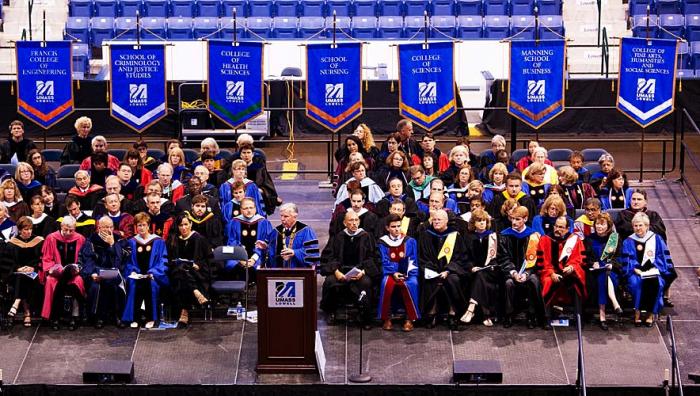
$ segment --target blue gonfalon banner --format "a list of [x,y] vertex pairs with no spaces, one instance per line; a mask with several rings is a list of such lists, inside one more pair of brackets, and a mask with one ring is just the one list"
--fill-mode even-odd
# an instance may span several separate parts
[[110,73],[111,77],[110,92],[111,101],[110,106],[110,112],[112,116],[134,130],[140,133],[167,115],[165,45],[121,45],[112,44],[110,48]]
[[432,130],[456,112],[456,98],[454,74],[454,48],[452,42],[430,43],[428,48],[424,48],[424,44],[405,44],[399,45],[399,107],[401,115],[415,122],[426,130]]
[[18,113],[45,129],[49,128],[73,112],[74,108],[74,100],[72,84],[72,60],[71,45],[69,41],[42,42],[36,41],[17,41],[16,46],[18,96],[17,101]]
[[536,129],[547,123],[564,111],[565,107],[565,86],[564,82],[565,74],[566,44],[564,40],[512,40],[510,44],[510,80],[508,96],[508,113]]
[[674,111],[675,90],[677,41],[665,39],[623,38],[620,47],[620,67],[618,85],[617,109],[642,127],[646,127]]
[[208,45],[208,95],[207,99],[209,111],[215,116],[234,129],[240,127],[263,112],[263,42],[237,42],[235,47],[233,41],[217,40],[209,40]]
[[306,46],[307,58],[307,80],[306,87],[307,93],[306,112],[307,116],[332,131],[336,132],[357,117],[362,114],[362,110],[361,43],[342,43],[335,46],[331,44],[310,44]]

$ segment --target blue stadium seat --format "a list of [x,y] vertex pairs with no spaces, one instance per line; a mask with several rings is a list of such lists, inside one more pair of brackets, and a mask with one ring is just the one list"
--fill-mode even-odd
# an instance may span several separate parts
[[273,19],[272,30],[272,37],[279,39],[293,39],[297,37],[298,33],[298,21],[296,17],[276,17]]
[[659,38],[667,39],[671,39],[682,38],[684,34],[684,24],[685,26],[684,16],[680,14],[663,14],[659,16],[659,25],[664,29],[659,29]]
[[433,28],[431,31],[431,37],[441,39],[446,39],[445,35],[451,38],[456,38],[456,17],[449,15],[444,16],[435,16],[431,17],[431,24]]
[[300,15],[310,17],[325,17],[326,7],[325,0],[303,0],[300,4]]
[[248,0],[248,16],[257,17],[274,17],[273,2],[266,0]]
[[[214,17],[197,17],[193,19],[193,34],[195,39],[199,39],[205,37],[213,39],[220,37],[218,34],[214,34],[219,28],[219,22],[218,18]],[[238,26],[240,27],[242,33],[243,29],[242,24]]]
[[428,0],[405,0],[405,16],[423,16],[425,12],[429,10],[429,4],[430,4]]
[[581,154],[582,154],[584,158],[584,162],[595,162],[597,163],[600,158],[603,154],[608,154],[607,150],[600,148],[589,148],[581,150]]
[[403,0],[378,0],[378,10],[380,16],[405,16],[404,4]]
[[144,0],[144,15],[148,17],[158,17],[165,18],[169,16],[169,0]]
[[434,0],[431,5],[430,16],[444,16],[455,15],[456,9],[455,0]]
[[144,40],[164,40],[167,36],[167,29],[166,18],[160,17],[147,17],[141,19],[140,38]]
[[103,41],[112,39],[115,35],[114,26],[114,18],[108,17],[96,17],[91,20],[90,36],[90,40],[92,47],[100,47]]
[[69,7],[69,16],[74,17],[92,17],[94,12],[94,5],[92,0],[73,0],[68,3]]
[[677,69],[682,69],[691,68],[691,66],[688,42],[681,42],[678,47],[677,62]]
[[655,0],[655,6],[657,15],[670,14],[677,14],[681,12],[681,0]]
[[567,148],[557,148],[548,150],[547,157],[550,161],[554,162],[558,162],[569,161],[569,157],[572,155],[572,150]]
[[[272,19],[269,17],[251,17],[246,19],[247,27],[251,31],[261,37],[266,39],[271,38],[271,33]],[[249,32],[247,33],[251,39],[257,39],[257,37]]]
[[[42,149],[41,153],[46,161],[49,162],[56,162],[60,161],[60,158],[62,154],[63,150],[59,149]],[[89,48],[85,48],[88,50],[89,52]],[[74,54],[75,56],[75,51]]]
[[73,79],[84,79],[89,72],[89,68],[90,50],[88,43],[72,43],[72,65]]
[[199,157],[199,152],[194,149],[186,148],[182,150],[185,155],[185,157],[186,163],[190,164],[196,161]]
[[491,39],[502,39],[508,37],[510,28],[509,18],[505,15],[488,15],[484,17],[484,30],[483,37]]
[[137,36],[137,23],[135,17],[121,17],[115,19],[115,37],[118,37],[119,40],[136,40]]
[[326,32],[320,33],[325,26],[325,22],[324,18],[320,17],[316,17],[304,16],[299,19],[299,38],[309,38],[313,36],[317,38],[326,38],[327,36]]
[[[197,0],[194,5],[195,11],[195,15],[201,17],[217,17],[222,14],[221,0]],[[244,17],[246,16],[243,13],[239,16]]]
[[360,16],[352,18],[352,36],[359,39],[372,39],[377,37],[377,18],[373,16],[365,17],[358,17]]
[[565,29],[563,24],[563,20],[562,16],[558,15],[544,15],[539,18],[540,25],[539,28],[539,38],[544,40],[551,39],[561,39],[565,34]]
[[125,17],[135,17],[139,12],[139,15],[144,15],[143,8],[143,4],[142,0],[120,0],[119,4],[120,12],[120,16]]
[[537,4],[538,10],[539,15],[562,15],[562,0],[537,0]]
[[510,36],[515,40],[531,40],[535,39],[535,17],[531,15],[518,15],[512,17],[511,21],[511,25]]
[[190,40],[194,38],[193,33],[192,18],[188,17],[171,17],[167,19],[167,38],[174,40]]
[[327,10],[327,15],[332,17],[334,10],[337,16],[342,16],[347,17],[351,15],[352,3],[348,0],[327,0],[326,4]]
[[169,15],[173,17],[187,17],[191,18],[195,16],[195,2],[191,0],[170,0],[171,9]]
[[408,16],[404,18],[404,38],[410,38],[417,34],[418,34],[417,38],[423,38],[425,34],[429,34],[429,32],[420,31],[425,27],[424,16]]
[[[219,15],[222,16],[232,17],[234,7],[236,10],[236,14],[237,18],[243,18],[249,16],[249,9],[248,5],[247,0],[222,0],[221,9]],[[205,16],[204,14],[199,16]]]
[[690,44],[690,49],[691,61],[694,69],[697,75],[698,70],[700,70],[700,42],[693,42],[691,43]]
[[300,0],[275,0],[275,16],[280,17],[296,17],[299,15],[300,7]]
[[354,0],[354,12],[353,16],[363,16],[361,17],[378,16],[378,5],[376,0]]
[[654,6],[654,0],[629,0],[629,15],[632,16],[642,15],[646,15],[647,11],[647,7],[649,7],[651,15],[656,13]]
[[125,149],[108,149],[107,152],[108,154],[113,156],[121,160],[122,159],[124,158],[127,152],[127,150]]
[[[351,28],[352,28],[351,23],[351,17],[336,16],[336,28],[343,31],[348,35],[352,35]],[[330,16],[325,18],[325,25],[328,30],[328,36],[332,35],[333,23],[333,18],[334,17]],[[338,31],[337,38],[342,39],[347,38],[344,34]]]
[[403,21],[401,17],[389,16],[381,16],[378,20],[378,38],[391,39],[400,39],[403,35]]
[[483,0],[457,0],[457,6],[456,4],[457,11],[459,16],[467,15],[482,16],[483,14]]
[[700,41],[700,14],[687,14],[685,17],[685,38],[690,42]]
[[[647,15],[637,15],[632,18],[632,30],[634,37],[646,37],[647,31]],[[649,38],[656,38],[659,30],[657,24],[658,22],[658,17],[655,15],[649,15]]]
[[118,3],[113,0],[94,0],[94,15],[97,16],[111,17],[115,17],[119,16]]
[[[233,18],[221,18],[221,30],[218,35],[220,38],[228,40],[233,40],[234,36],[234,29]],[[237,19],[236,30],[237,39],[240,39],[246,36],[245,28],[247,20],[243,18]],[[210,30],[207,34],[214,33]],[[209,19],[215,19],[214,17]],[[195,30],[195,36],[197,33]],[[196,24],[195,27],[196,30]]]
[[492,16],[506,15],[506,16],[510,15],[509,4],[509,0],[484,0],[484,5],[483,7],[484,11],[484,15],[494,15]]
[[464,15],[458,17],[457,22],[457,33],[459,38],[466,39],[479,39],[483,37],[483,18],[480,16],[474,16]]
[[68,17],[65,27],[66,39],[76,39],[84,43],[89,43],[90,37],[90,19],[87,17]]
[[535,0],[510,0],[511,15],[515,16],[516,15],[532,15],[534,10]]
[[682,0],[682,13],[686,15],[691,14],[700,14],[700,0]]

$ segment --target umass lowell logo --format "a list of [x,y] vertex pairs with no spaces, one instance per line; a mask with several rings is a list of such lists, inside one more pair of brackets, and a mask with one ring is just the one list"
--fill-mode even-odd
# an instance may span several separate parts
[[637,82],[636,99],[639,101],[647,101],[649,102],[654,101],[655,95],[655,89],[656,79],[652,79],[638,78]]
[[50,80],[44,81],[37,80],[36,83],[35,98],[37,103],[45,103],[54,102],[54,81]]
[[284,305],[292,306],[296,305],[297,294],[296,289],[296,282],[290,281],[276,281],[275,284],[275,302],[277,306],[286,306]]
[[337,84],[325,84],[325,104],[328,106],[334,106],[343,105],[344,97],[344,83],[339,83]]
[[437,104],[437,91],[436,82],[419,82],[418,85],[419,90],[418,95],[418,100],[419,104]]
[[245,88],[244,81],[226,81],[226,91],[225,100],[230,103],[243,103],[245,95]]
[[546,93],[545,86],[545,80],[528,80],[527,85],[528,85],[527,96],[527,102],[544,102]]
[[148,91],[147,84],[129,84],[129,105],[134,106],[146,106],[148,103]]

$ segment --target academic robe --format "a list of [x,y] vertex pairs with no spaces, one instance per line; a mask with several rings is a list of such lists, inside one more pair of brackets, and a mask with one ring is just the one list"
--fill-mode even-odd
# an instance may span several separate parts
[[498,185],[498,186],[491,183],[488,183],[484,185],[484,190],[482,194],[482,198],[488,206],[493,200],[495,195],[501,194],[505,191],[506,185],[504,184]]
[[417,185],[414,180],[410,180],[409,185],[410,189],[407,191],[414,196],[413,197],[416,202],[421,199],[429,196],[430,192],[430,182],[435,178],[434,176],[426,175],[424,181],[421,185]]
[[[111,169],[112,171],[116,173],[121,163],[119,159],[111,154],[108,154],[107,168]],[[91,157],[89,154],[80,164],[80,169],[89,171],[92,167]]]
[[114,216],[108,213],[106,214],[113,222],[115,231],[118,235],[120,239],[128,239],[132,237],[135,233],[135,228],[134,219],[132,215],[124,212],[120,212]]
[[93,282],[92,274],[100,275],[101,270],[115,269],[119,270],[123,278],[123,249],[118,233],[114,234],[115,243],[110,247],[98,234],[94,233],[88,237],[79,252],[78,262],[81,267],[81,274],[87,290],[88,316],[105,320],[109,314],[120,315],[123,309],[126,290],[122,279],[102,279],[98,282]]
[[599,198],[601,202],[601,210],[616,209],[630,209],[631,197],[634,190],[630,188],[617,190],[612,188],[610,189],[602,189],[600,193]]
[[449,198],[455,202],[458,209],[458,213],[464,213],[469,212],[470,208],[470,199],[467,194],[468,190],[468,187],[461,187],[455,184],[448,186],[446,192]]
[[[447,197],[444,203],[444,209],[452,212],[456,215],[459,215],[461,213],[456,201],[451,198]],[[426,219],[429,215],[429,207],[428,198],[422,198],[416,202],[419,211]]]
[[188,211],[184,212],[192,224],[192,230],[197,232],[207,240],[210,246],[217,247],[223,245],[225,240],[224,233],[224,228],[220,219],[215,216],[213,212],[206,212],[201,218]]
[[[360,181],[360,189],[365,193],[366,201],[375,204],[384,197],[384,192],[376,182],[369,177],[366,177]],[[349,198],[348,184],[350,181],[355,180],[353,176],[349,180],[339,186],[334,206],[338,205]]]
[[[96,224],[95,219],[88,215],[83,212],[76,218],[76,232],[87,238],[96,231]],[[60,225],[63,221],[64,217],[61,217],[56,220]]]
[[[527,299],[527,308],[530,315],[538,314],[543,315],[544,309],[541,292],[541,285],[537,271],[536,262],[537,257],[535,244],[532,250],[528,252],[528,246],[531,238],[535,240],[539,235],[531,228],[526,226],[522,231],[518,232],[511,227],[499,233],[497,259],[501,268],[503,275],[506,280],[505,285],[506,292],[505,307],[505,315],[512,315],[520,304]],[[516,281],[512,278],[511,271],[525,274],[526,280],[521,283]]]
[[[253,181],[246,178],[243,182],[245,186],[245,197],[252,198],[255,203],[257,213],[263,216],[266,216],[264,202],[257,185]],[[234,183],[234,179],[230,178],[219,187],[219,200],[221,205],[225,205],[233,199],[232,191],[232,184]]]
[[603,185],[605,185],[607,180],[608,175],[609,174],[602,171],[598,171],[592,174],[591,174],[589,183],[594,189],[599,194],[601,190]]
[[158,214],[154,214],[150,212],[146,212],[151,218],[151,233],[161,237],[166,240],[171,227],[174,220],[170,214],[161,210]]
[[166,245],[163,239],[159,237],[150,235],[155,239],[151,245],[151,250],[148,273],[155,277],[151,280],[135,280],[127,277],[133,272],[141,274],[136,255],[138,248],[143,248],[144,241],[137,235],[127,241],[127,245],[131,251],[124,268],[124,275],[126,279],[128,292],[124,312],[122,316],[122,321],[128,323],[134,321],[135,302],[136,298],[136,282],[149,282],[151,287],[152,318],[150,320],[157,321],[159,316],[158,302],[160,288],[169,286],[169,279],[167,275],[167,262],[168,258]]
[[26,185],[17,180],[16,184],[20,192],[22,197],[25,202],[30,202],[31,197],[35,195],[41,195],[40,190],[42,185],[43,184],[36,180],[31,180],[29,184]]
[[278,194],[272,178],[266,168],[265,161],[259,158],[254,156],[252,162],[247,165],[247,175],[260,189],[267,215],[271,215],[279,204],[277,200],[278,198]]
[[176,202],[183,197],[185,192],[185,188],[183,184],[178,180],[172,180],[170,184],[163,189],[162,197],[165,198],[174,204]]
[[[175,215],[182,213],[186,211],[192,211],[192,195],[186,194],[175,203],[175,207],[174,212]],[[207,207],[207,211],[214,213],[215,216],[221,219],[222,217],[222,212],[219,203],[218,199],[212,196],[204,195],[208,200]]]
[[[467,306],[467,300],[462,280],[471,270],[466,259],[466,250],[463,239],[455,229],[448,227],[445,231],[439,232],[431,226],[424,232],[420,233],[418,242],[419,264],[421,283],[421,298],[420,307],[424,316],[432,316],[441,311],[436,305],[438,301],[438,294],[444,290],[449,305],[455,312],[457,318],[462,315]],[[439,273],[448,271],[447,278],[443,279],[439,276],[433,278],[434,273]]]
[[[572,288],[578,296],[580,303],[584,301],[587,295],[586,284],[586,274],[584,266],[585,249],[582,240],[575,235],[567,233],[563,238],[544,236],[539,240],[537,252],[538,256],[538,265],[542,268],[540,275],[542,287],[542,295],[546,305],[551,306],[558,303],[571,304],[570,296],[567,289]],[[552,274],[558,274],[564,277],[557,284],[551,279]],[[568,275],[564,275],[563,270],[566,266],[573,267],[573,272]]]
[[13,220],[9,218],[5,218],[0,225],[0,242],[6,243],[15,236],[16,236],[18,232],[16,224]]
[[[362,229],[351,235],[346,229],[332,238],[329,242],[329,248],[325,249],[322,258],[321,275],[325,277],[322,289],[322,296],[320,304],[320,308],[328,313],[334,313],[341,303],[346,302],[344,296],[350,293],[353,297],[353,301],[357,301],[361,293],[365,291],[366,297],[362,299],[361,307],[368,308],[372,299],[373,285],[377,284],[381,273],[376,263],[376,247],[373,237]],[[338,281],[334,274],[337,269],[344,274],[350,271],[353,267],[366,272],[358,281]],[[364,313],[365,318],[369,318],[369,314],[365,308]]]
[[[59,230],[48,235],[44,242],[42,249],[42,270],[39,275],[40,282],[44,284],[44,299],[41,317],[47,320],[51,318],[54,295],[57,287],[62,280],[65,280],[67,286],[71,286],[76,288],[80,296],[85,297],[85,288],[83,280],[77,273],[73,274],[63,274],[63,267],[69,264],[73,264],[78,263],[78,257],[80,250],[85,242],[85,237],[77,232],[73,232],[69,237],[64,237]],[[48,275],[51,270],[53,275]]]
[[[404,237],[407,236],[417,240],[418,236],[418,228],[421,224],[418,218],[405,216],[401,220],[401,232]],[[380,220],[381,228],[382,230],[386,231],[386,227],[388,226],[389,215]]]
[[[664,306],[663,299],[663,291],[673,265],[668,247],[661,236],[649,230],[643,237],[638,237],[635,233],[623,241],[620,262],[628,288],[633,297],[635,310],[643,309],[658,314]],[[635,273],[635,268],[644,272],[656,269],[659,275],[643,278]]]
[[507,191],[504,191],[499,194],[495,194],[493,199],[487,209],[488,213],[495,219],[499,219],[506,216],[501,216],[501,208],[506,200],[512,198],[516,200],[520,206],[525,206],[528,210],[528,219],[527,224],[530,225],[534,217],[538,213],[536,204],[533,199],[529,197],[523,190],[514,197],[510,196]]
[[[626,209],[619,212],[617,218],[615,221],[615,228],[620,236],[620,240],[624,240],[634,234],[631,221],[637,211],[630,209]],[[666,228],[662,218],[656,211],[646,209],[642,211],[647,214],[650,220],[650,231],[651,231],[657,234],[666,242],[667,238]]]
[[486,317],[493,317],[497,313],[500,285],[503,280],[503,275],[499,266],[497,258],[498,244],[498,234],[490,230],[487,230],[482,233],[470,232],[463,236],[466,249],[466,255],[468,263],[467,267],[484,267],[485,269],[472,274],[471,293],[471,298],[478,303]]
[[[254,268],[259,268],[261,264],[265,262],[265,257],[266,249],[261,249],[255,245],[257,241],[264,241],[269,247],[273,232],[273,228],[270,221],[257,214],[251,218],[246,218],[242,215],[236,216],[228,225],[228,237],[226,246],[244,246],[249,257],[255,260]],[[237,261],[230,260],[226,262],[226,270],[229,271],[239,264]]]
[[33,216],[29,216],[32,221],[33,227],[33,234],[40,236],[44,238],[53,232],[59,230],[59,225],[57,221],[52,217],[43,212],[39,218],[34,218]]
[[222,216],[224,224],[229,224],[232,220],[234,218],[241,215],[240,204],[235,198],[224,204],[222,208]]
[[[210,264],[211,248],[206,237],[195,231],[194,230],[186,240],[179,236],[174,243],[168,246],[168,255],[170,262],[169,278],[171,283],[172,290],[181,309],[197,302],[193,294],[194,290],[199,290],[202,294],[207,292],[212,275],[212,269]],[[181,260],[188,260],[198,265],[199,269],[195,270],[189,262]]]
[[[389,319],[393,306],[401,306],[405,308],[408,319],[414,321],[420,318],[420,312],[418,308],[419,301],[418,256],[416,240],[410,237],[400,237],[395,241],[388,235],[384,235],[379,240],[378,245],[383,276],[379,290],[380,294],[379,298],[378,317],[383,320]],[[393,274],[398,272],[405,276],[405,280],[400,282],[394,281]],[[400,294],[396,295],[397,288]]]
[[[551,217],[544,215],[538,215],[533,218],[531,228],[537,232],[541,235],[553,235],[553,227],[557,217]],[[574,232],[574,223],[573,219],[567,216],[567,221],[569,225],[569,229],[568,232],[570,233]]]
[[[268,249],[268,260],[267,267],[276,268],[287,268],[310,267],[316,265],[320,258],[319,242],[313,229],[305,224],[297,221],[288,233],[284,228],[282,224],[274,228],[270,236],[270,243]],[[283,260],[280,254],[285,245],[294,250],[294,256],[287,261]]]
[[14,299],[23,299],[31,305],[35,305],[39,303],[40,290],[39,279],[32,279],[26,276],[13,274],[20,268],[26,266],[32,267],[34,272],[42,273],[42,249],[44,238],[40,236],[33,236],[28,240],[24,240],[18,236],[11,238],[2,251],[2,257],[0,257],[0,281],[4,282],[8,285],[14,286]]
[[568,215],[573,217],[576,209],[584,209],[585,202],[588,198],[592,198],[596,196],[595,190],[587,183],[577,183],[573,184],[560,184],[564,191],[564,196],[562,196],[566,206]]
[[375,204],[375,210],[376,214],[380,217],[386,217],[389,213],[391,205],[395,200],[400,199],[404,202],[405,206],[405,215],[409,217],[414,217],[418,215],[418,209],[415,200],[410,196],[404,193],[398,198],[388,194],[383,198]]
[[605,252],[608,257],[604,261],[602,257],[611,234],[604,236],[600,236],[596,233],[591,233],[584,241],[586,261],[588,268],[593,268],[594,263],[598,262],[600,268],[612,263],[613,268],[609,270],[602,269],[588,272],[591,273],[590,278],[593,282],[587,282],[587,286],[590,296],[593,286],[597,291],[597,304],[602,305],[606,305],[608,301],[608,280],[609,278],[612,282],[616,290],[618,283],[618,275],[620,272],[620,267],[617,258],[621,249],[622,242],[618,238],[618,243],[613,251]]
[[2,202],[1,204],[5,205],[7,211],[7,215],[16,223],[21,217],[30,215],[30,210],[28,204],[24,201],[20,200],[13,202]]
[[411,180],[410,176],[407,171],[402,170],[401,168],[389,167],[384,166],[380,169],[374,174],[373,178],[377,183],[380,188],[384,191],[388,191],[388,186],[391,179],[395,178],[399,179],[402,183],[404,191],[407,191],[409,181]]
[[91,185],[84,191],[75,186],[68,191],[68,195],[76,198],[80,204],[81,210],[89,211],[93,211],[98,202],[106,195],[105,191],[103,187],[99,185],[94,184]]
[[[359,228],[363,228],[367,232],[376,240],[384,231],[380,220],[378,216],[364,207],[357,213],[360,220],[360,224]],[[346,227],[343,223],[346,211],[344,211],[334,216],[329,227],[329,235],[332,236],[341,232]]]
[[[535,205],[538,209],[542,206],[545,200],[552,185],[548,183],[536,184],[532,184],[528,182],[523,182],[522,187],[523,192],[529,194],[530,198],[534,201]],[[534,217],[534,213],[530,213],[530,217]]]
[[575,220],[574,225],[574,233],[579,236],[580,239],[585,239],[590,235],[594,233],[594,222],[588,218],[587,214],[583,214]]

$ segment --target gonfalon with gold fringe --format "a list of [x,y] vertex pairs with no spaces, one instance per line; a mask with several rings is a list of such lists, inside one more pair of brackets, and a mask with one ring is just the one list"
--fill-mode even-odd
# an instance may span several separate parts
[[618,79],[617,109],[643,128],[673,112],[674,106],[676,71],[676,57],[678,41],[666,39],[629,38],[622,38],[620,49],[620,69]]
[[112,44],[110,48],[110,112],[111,116],[140,133],[167,115],[165,45],[159,44],[154,45]]
[[34,41],[17,41],[16,46],[18,96],[17,101],[17,112],[46,130],[73,112],[74,108],[74,98],[72,84],[72,62],[71,41],[50,41],[46,42]]
[[399,109],[401,115],[411,120],[427,130],[431,130],[447,119],[456,112],[456,98],[454,72],[454,47],[452,42],[437,42],[429,44],[426,49],[423,44],[399,44]]
[[240,127],[263,112],[263,75],[264,55],[262,42],[238,42],[234,45],[233,41],[217,40],[208,40],[208,94],[207,98],[209,111],[215,116],[234,129]]
[[535,129],[539,128],[565,111],[565,71],[566,49],[565,40],[510,40],[510,73],[508,99],[508,113]]
[[306,112],[307,116],[335,133],[362,113],[362,56],[362,43],[340,43],[335,45],[331,44],[310,44],[306,46],[307,58],[307,90]]

